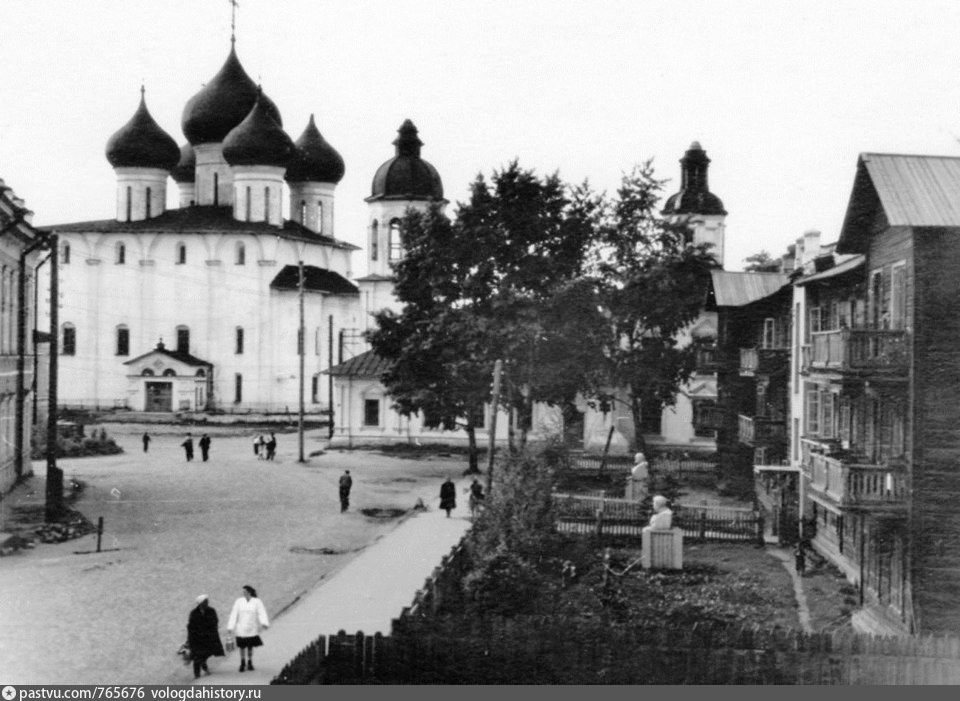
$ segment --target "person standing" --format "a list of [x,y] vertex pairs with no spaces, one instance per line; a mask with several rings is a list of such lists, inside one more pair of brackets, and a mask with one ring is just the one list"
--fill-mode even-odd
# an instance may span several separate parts
[[148,452],[149,445],[151,438],[148,432],[144,432],[142,438],[143,448],[143,452],[146,453]]
[[188,433],[185,441],[181,444],[184,449],[186,461],[192,461],[194,454],[194,449],[192,435],[191,433]]
[[199,678],[201,670],[209,676],[210,672],[207,665],[207,659],[212,656],[224,656],[225,652],[218,632],[218,617],[215,610],[209,606],[207,594],[202,594],[196,598],[196,605],[189,615],[187,627],[187,642],[190,652],[195,678]]
[[275,433],[271,430],[270,437],[266,443],[267,455],[267,460],[274,460],[277,443]]
[[209,452],[211,441],[208,434],[204,433],[198,443],[201,451],[202,459],[204,462],[208,461],[209,456]]
[[346,512],[349,506],[349,498],[352,485],[352,480],[349,470],[345,470],[344,474],[339,478],[339,493],[341,508],[341,513]]
[[471,514],[471,516],[475,517],[481,505],[484,498],[483,486],[475,476],[469,488],[469,503]]
[[256,446],[255,451],[257,454],[258,460],[266,460],[266,440],[263,434],[259,434],[256,440]]
[[456,489],[454,484],[449,477],[441,486],[440,491],[440,508],[446,511],[447,516],[449,519],[451,510],[456,507]]
[[258,598],[255,589],[249,585],[243,585],[243,595],[235,601],[228,622],[227,629],[235,634],[237,647],[240,651],[241,663],[238,671],[254,670],[252,658],[253,648],[263,645],[259,633],[270,626],[263,602]]

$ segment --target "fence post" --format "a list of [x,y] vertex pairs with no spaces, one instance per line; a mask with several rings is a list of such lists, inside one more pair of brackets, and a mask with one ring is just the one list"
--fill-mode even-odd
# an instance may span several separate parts
[[699,537],[701,540],[705,540],[706,528],[706,512],[702,510],[700,513],[699,522]]
[[597,510],[596,515],[596,534],[598,538],[602,537],[603,525],[603,512],[602,508]]

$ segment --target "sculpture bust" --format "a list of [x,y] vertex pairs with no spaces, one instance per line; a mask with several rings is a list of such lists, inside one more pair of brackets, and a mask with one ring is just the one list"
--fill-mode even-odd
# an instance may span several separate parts
[[635,463],[631,473],[631,478],[635,480],[642,479],[647,479],[649,473],[648,468],[648,464],[642,451],[635,454]]
[[667,506],[667,500],[663,495],[658,495],[653,497],[653,503],[654,513],[650,520],[648,528],[652,530],[670,530],[672,526],[672,518],[673,512]]

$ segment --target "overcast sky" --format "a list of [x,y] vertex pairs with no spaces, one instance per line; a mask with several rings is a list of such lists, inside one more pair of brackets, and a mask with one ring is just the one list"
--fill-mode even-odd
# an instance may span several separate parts
[[[440,172],[448,200],[464,200],[470,180],[518,158],[520,165],[613,192],[623,172],[650,157],[671,194],[679,183],[679,159],[692,140],[699,140],[711,158],[710,185],[728,209],[726,267],[738,270],[744,257],[762,248],[777,255],[806,229],[820,228],[826,241],[835,241],[849,197],[858,153],[864,151],[960,155],[960,2],[949,0],[792,1],[440,0],[241,0],[237,15],[237,52],[243,66],[279,107],[287,133],[296,140],[313,112],[322,133],[346,160],[346,175],[337,189],[336,236],[363,246],[367,197],[375,168],[393,155],[392,139],[404,118],[413,119],[425,144],[423,154]],[[180,143],[182,107],[222,66],[231,45],[229,0],[0,0],[0,175],[35,212],[40,225],[114,217],[114,175],[104,156],[105,141],[135,112],[143,80],[149,108],[158,123]],[[364,273],[363,255],[355,254],[354,273]]]

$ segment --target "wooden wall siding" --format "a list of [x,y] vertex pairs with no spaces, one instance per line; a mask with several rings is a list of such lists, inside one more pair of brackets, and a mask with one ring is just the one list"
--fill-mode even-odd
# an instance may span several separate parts
[[918,229],[915,234],[913,279],[916,287],[913,386],[913,412],[914,437],[912,463],[912,499],[910,520],[912,560],[911,576],[917,621],[921,631],[960,631],[960,509],[956,506],[960,500],[960,323],[960,229]]

